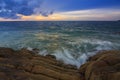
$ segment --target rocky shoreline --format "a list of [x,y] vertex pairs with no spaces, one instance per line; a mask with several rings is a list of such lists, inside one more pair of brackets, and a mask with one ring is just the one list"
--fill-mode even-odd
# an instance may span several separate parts
[[0,48],[0,80],[120,80],[120,51],[104,51],[100,52],[92,57],[84,64],[78,70],[75,66],[69,65],[67,65],[59,61],[57,61],[55,57],[50,55],[45,56],[41,56],[37,54],[37,49],[35,49],[32,51],[30,51],[26,49],[16,50],[18,51],[8,48]]
[[82,75],[84,79],[85,80],[120,80],[120,51],[115,50],[113,51],[103,51],[98,53],[90,58],[89,58],[88,62],[82,65],[79,70]]

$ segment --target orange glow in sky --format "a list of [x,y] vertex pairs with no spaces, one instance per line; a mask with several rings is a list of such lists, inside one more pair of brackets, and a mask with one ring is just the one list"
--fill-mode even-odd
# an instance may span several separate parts
[[65,21],[70,20],[84,20],[82,21],[89,20],[107,20],[105,21],[110,20],[116,20],[120,18],[119,14],[120,16],[120,11],[118,10],[104,9],[92,9],[90,10],[85,10],[71,11],[65,12],[55,13],[46,17],[39,14],[29,15],[31,16],[26,16],[18,14],[16,15],[22,17],[19,19],[8,19],[0,18],[0,21],[58,21],[65,20],[63,21],[67,20]]

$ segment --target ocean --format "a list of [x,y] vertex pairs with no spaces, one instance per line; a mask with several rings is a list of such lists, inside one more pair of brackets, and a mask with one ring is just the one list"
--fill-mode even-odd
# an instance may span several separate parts
[[98,52],[104,50],[120,50],[120,22],[116,21],[15,21],[11,22],[0,22],[0,47],[7,47],[12,48],[16,50],[18,50],[22,48],[26,48],[29,50],[33,50],[31,49],[35,48],[39,49],[39,54],[44,56],[49,54],[52,55],[56,56],[57,60],[63,61],[66,64],[76,65],[78,67],[82,64],[86,62],[86,61],[90,56],[94,55]]

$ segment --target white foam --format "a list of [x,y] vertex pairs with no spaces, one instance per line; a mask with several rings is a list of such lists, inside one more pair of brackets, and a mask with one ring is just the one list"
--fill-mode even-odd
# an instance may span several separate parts
[[76,65],[76,61],[71,54],[67,51],[56,50],[54,54],[52,55],[56,56],[57,60],[61,60],[62,61],[66,64],[69,64]]
[[53,53],[55,54],[51,54],[57,57],[56,58],[56,59],[62,61],[66,64],[69,64],[77,66],[78,69],[83,63],[85,63],[88,58],[89,57],[85,54],[80,55],[78,58],[76,58],[72,56],[70,51],[67,49],[63,48],[63,50],[57,50]]
[[28,47],[27,46],[27,50],[32,51],[33,49],[34,48]]
[[47,50],[43,50],[38,53],[41,55],[46,56],[48,54]]
[[[55,51],[52,51],[51,52],[53,52],[52,54],[48,52],[50,52],[50,51],[49,50],[51,49],[46,50],[40,50],[39,54],[45,56],[48,54],[54,55],[56,56],[57,60],[61,60],[62,61],[66,64],[76,65],[78,68],[83,64],[85,63],[88,58],[89,57],[94,55],[98,52],[96,51],[104,50],[108,50],[113,49],[113,46],[118,46],[119,48],[119,44],[115,44],[111,42],[106,40],[107,41],[97,39],[93,39],[78,37],[71,37],[68,35],[58,33],[52,34],[54,33],[49,34],[51,33],[41,33],[43,32],[34,35],[39,39],[37,41],[36,38],[30,37],[29,38],[26,34],[25,38],[20,38],[16,37],[16,35],[14,35],[14,33],[11,34],[7,32],[3,32],[5,33],[1,34],[0,39],[0,46],[8,47],[12,47],[14,48],[18,47],[20,49],[24,47],[28,47],[28,48],[27,49],[31,51],[34,49],[32,48],[30,47],[32,47],[38,48],[39,49],[43,47],[43,46],[48,48],[50,48],[47,46],[51,44],[52,43],[41,44],[40,40],[50,40],[54,41],[54,40],[59,44],[61,44],[60,47],[60,49],[58,49],[59,47],[57,47],[54,49],[56,50],[52,49],[53,50]],[[59,41],[59,38],[66,39],[66,40],[62,41],[64,42]],[[72,50],[72,51],[69,50],[71,49],[64,44],[69,44]],[[20,36],[17,32],[17,36],[19,35],[19,37],[23,36],[25,34],[21,34]],[[94,49],[90,49],[89,51],[89,45],[94,47],[92,48]],[[72,56],[73,52],[76,56],[77,54],[77,59],[73,54]],[[83,48],[84,51],[82,52],[81,48]],[[76,50],[77,48],[78,52],[74,51]],[[40,46],[35,46],[36,44]],[[29,43],[30,45],[28,45]],[[56,44],[54,45],[56,46]],[[29,47],[27,46],[31,46]],[[75,50],[73,50],[74,48]]]
[[84,53],[77,59],[78,63],[77,65],[76,63],[77,68],[78,68],[83,64],[85,63],[88,58],[88,56]]

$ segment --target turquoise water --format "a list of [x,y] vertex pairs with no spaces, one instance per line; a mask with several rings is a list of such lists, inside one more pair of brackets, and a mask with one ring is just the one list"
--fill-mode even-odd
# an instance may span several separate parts
[[93,55],[102,50],[120,50],[120,22],[96,22],[83,22],[75,21],[77,22],[71,21],[59,22],[34,22],[31,21],[27,22],[0,22],[0,47],[9,47],[15,49],[28,48],[26,49],[32,50],[33,48],[37,48],[40,50],[39,54],[44,56],[48,54],[55,55],[57,59],[62,61],[67,64],[70,64],[75,65],[78,67],[85,62],[88,57]]

